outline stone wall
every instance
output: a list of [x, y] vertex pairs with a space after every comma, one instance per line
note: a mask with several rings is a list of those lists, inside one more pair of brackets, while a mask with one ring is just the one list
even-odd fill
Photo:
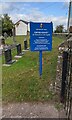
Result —
[[61, 87], [62, 75], [62, 69], [63, 55], [63, 51], [68, 51], [70, 47], [71, 51], [72, 49], [72, 37], [69, 38], [64, 42], [60, 44], [58, 49], [59, 51], [59, 53], [57, 63], [57, 68], [56, 79], [55, 86], [56, 90], [55, 90], [57, 94], [58, 92], [59, 96], [61, 91]]

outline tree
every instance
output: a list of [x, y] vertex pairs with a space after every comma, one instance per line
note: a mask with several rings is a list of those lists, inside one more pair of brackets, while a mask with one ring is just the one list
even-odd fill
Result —
[[8, 15], [9, 14], [4, 14], [2, 18], [2, 33], [4, 36], [5, 31], [9, 36], [13, 34], [12, 33], [13, 25], [14, 25], [12, 21]]
[[53, 32], [58, 33], [62, 33], [64, 29], [64, 26], [62, 25], [58, 25], [57, 27], [56, 25], [56, 30]]

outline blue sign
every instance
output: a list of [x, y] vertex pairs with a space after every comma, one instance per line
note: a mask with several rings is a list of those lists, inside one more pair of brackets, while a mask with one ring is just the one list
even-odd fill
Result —
[[30, 22], [30, 47], [31, 51], [39, 51], [39, 59], [40, 65], [39, 70], [40, 76], [41, 78], [42, 72], [42, 51], [51, 51], [52, 47], [52, 36], [53, 26], [52, 22], [50, 23], [38, 23]]
[[52, 22], [50, 23], [38, 23], [30, 22], [30, 47], [31, 51], [51, 51], [52, 47], [52, 36], [53, 26]]

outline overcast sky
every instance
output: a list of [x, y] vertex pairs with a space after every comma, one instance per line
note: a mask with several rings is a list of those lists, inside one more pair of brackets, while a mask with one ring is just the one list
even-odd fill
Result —
[[40, 21], [43, 22], [48, 22], [52, 21], [53, 22], [54, 30], [56, 26], [60, 24], [63, 24], [65, 28], [67, 27], [68, 13], [69, 2], [6, 2], [6, 0], [5, 0], [1, 3], [3, 4], [0, 4], [0, 13], [5, 14], [3, 13], [8, 13], [14, 23], [21, 19], [27, 21], [37, 21], [35, 22], [39, 21], [40, 23]]

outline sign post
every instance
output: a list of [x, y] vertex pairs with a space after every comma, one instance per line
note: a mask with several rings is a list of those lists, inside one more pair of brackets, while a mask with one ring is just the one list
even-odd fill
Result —
[[39, 57], [40, 69], [39, 67], [40, 74], [40, 78], [42, 74], [42, 51], [39, 51]]
[[39, 58], [40, 66], [40, 70], [39, 71], [41, 77], [42, 74], [42, 51], [51, 51], [52, 49], [52, 36], [53, 26], [52, 22], [50, 23], [42, 23], [30, 22], [30, 47], [31, 51], [39, 51]]

